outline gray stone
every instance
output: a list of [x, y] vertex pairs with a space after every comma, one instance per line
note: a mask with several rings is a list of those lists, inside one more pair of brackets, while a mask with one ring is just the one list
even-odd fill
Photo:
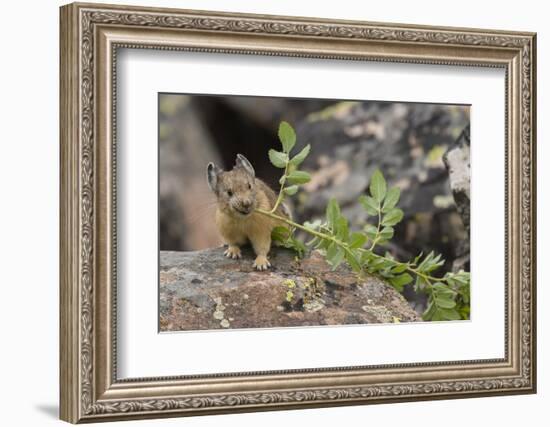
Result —
[[253, 252], [248, 248], [243, 248], [243, 258], [239, 260], [226, 259], [223, 255], [223, 247], [193, 252], [178, 252], [160, 251], [160, 319], [161, 331], [251, 328], [379, 323], [420, 321], [419, 317], [402, 296], [393, 287], [377, 277], [367, 275], [361, 279], [344, 265], [333, 272], [320, 254], [315, 251], [299, 260], [292, 251], [275, 247], [270, 254], [272, 269], [265, 272], [259, 272], [253, 269]]
[[[466, 232], [469, 236], [470, 230], [470, 182], [471, 178], [470, 161], [470, 133], [468, 126], [457, 140], [444, 155], [443, 159], [449, 174], [449, 180], [451, 191]], [[463, 269], [469, 271], [470, 255], [470, 247], [469, 238], [464, 240], [457, 250], [457, 256], [453, 263], [453, 270], [456, 271]]]

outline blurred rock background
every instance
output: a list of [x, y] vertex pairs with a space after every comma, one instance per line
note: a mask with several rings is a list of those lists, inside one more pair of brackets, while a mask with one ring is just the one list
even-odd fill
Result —
[[[295, 218], [301, 222], [323, 216], [328, 199], [337, 198], [353, 228], [361, 228], [368, 219], [357, 198], [367, 191], [370, 175], [379, 167], [390, 185], [400, 187], [402, 196], [398, 206], [405, 211], [405, 218], [396, 228], [396, 235], [385, 249], [402, 261], [432, 250], [443, 254], [446, 263], [441, 272], [460, 267], [469, 271], [469, 223], [465, 225], [457, 207], [449, 178], [449, 164], [445, 165], [444, 155], [453, 149], [466, 147], [469, 151], [469, 106], [368, 101], [357, 102], [328, 100], [257, 97], [161, 94], [159, 99], [160, 187], [160, 250], [185, 251], [203, 249], [221, 244], [214, 222], [215, 200], [206, 183], [206, 165], [210, 160], [227, 169], [232, 167], [237, 153], [243, 153], [254, 165], [257, 175], [277, 190], [280, 171], [269, 163], [267, 152], [269, 148], [278, 148], [277, 130], [280, 120], [286, 120], [294, 126], [298, 137], [297, 150], [309, 143], [312, 149], [302, 168], [312, 173], [312, 180], [290, 202]], [[409, 289], [404, 294], [418, 311], [423, 309], [424, 301]], [[466, 204], [469, 215], [469, 200], [459, 197], [460, 212], [464, 216]], [[469, 157], [450, 156], [465, 165], [469, 171]]]

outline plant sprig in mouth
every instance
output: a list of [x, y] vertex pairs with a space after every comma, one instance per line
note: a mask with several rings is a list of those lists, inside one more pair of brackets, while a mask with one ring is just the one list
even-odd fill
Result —
[[233, 207], [234, 210], [238, 213], [244, 216], [248, 216], [252, 211], [252, 209], [251, 209], [247, 211], [239, 209], [240, 208]]

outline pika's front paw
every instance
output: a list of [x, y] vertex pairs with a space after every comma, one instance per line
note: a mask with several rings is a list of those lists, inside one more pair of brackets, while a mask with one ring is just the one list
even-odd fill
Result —
[[226, 250], [224, 253], [225, 256], [229, 258], [236, 259], [240, 259], [241, 257], [241, 251], [239, 247], [237, 246], [232, 246], [230, 245]]
[[262, 271], [267, 270], [271, 265], [266, 256], [260, 255], [258, 255], [255, 260], [254, 262], [254, 266], [257, 270]]

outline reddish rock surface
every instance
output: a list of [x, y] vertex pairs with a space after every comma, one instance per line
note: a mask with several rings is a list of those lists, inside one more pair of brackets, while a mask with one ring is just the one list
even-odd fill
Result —
[[315, 252], [299, 261], [291, 251], [280, 248], [273, 248], [270, 257], [273, 268], [266, 272], [257, 272], [252, 268], [253, 253], [245, 248], [242, 260], [231, 260], [223, 257], [223, 247], [201, 251], [191, 252], [177, 252], [161, 251], [160, 262], [160, 331], [256, 328], [405, 322], [420, 321], [419, 317], [402, 296], [389, 285], [377, 277], [367, 276], [361, 279], [343, 265], [333, 272], [319, 253]]

